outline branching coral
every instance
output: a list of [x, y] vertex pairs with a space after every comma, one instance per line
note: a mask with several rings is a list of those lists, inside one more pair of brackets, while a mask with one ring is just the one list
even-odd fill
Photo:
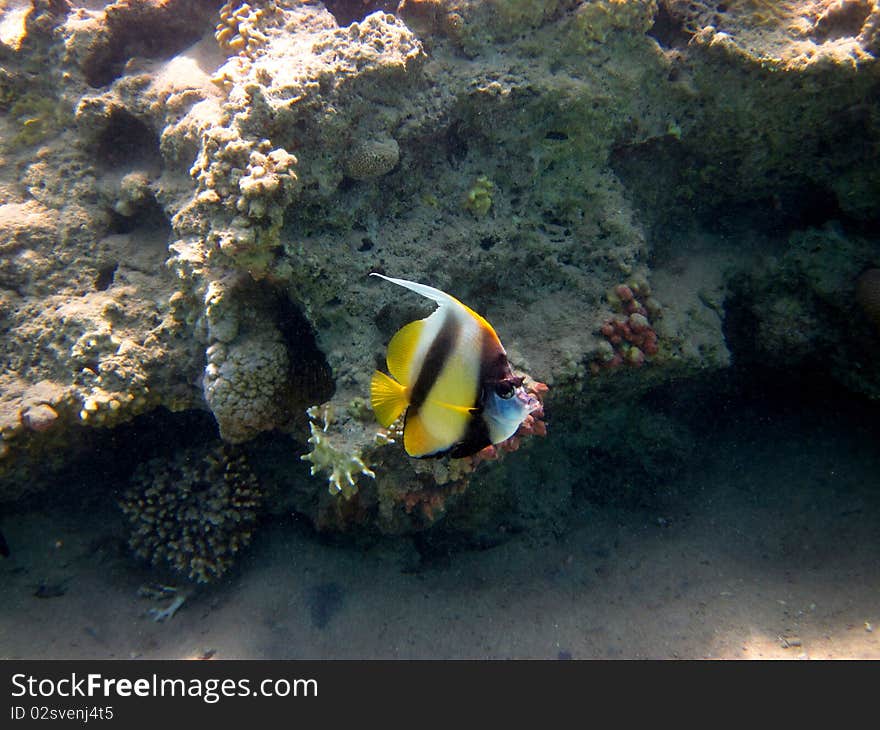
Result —
[[232, 564], [238, 552], [249, 544], [262, 498], [261, 490], [244, 457], [226, 445], [207, 450], [191, 449], [178, 451], [170, 460], [153, 459], [140, 466], [133, 475], [130, 487], [119, 504], [131, 523], [130, 547], [141, 557], [156, 565], [165, 565], [195, 581], [208, 582], [221, 577]]
[[310, 471], [313, 476], [322, 473], [327, 474], [330, 494], [342, 493], [348, 499], [357, 492], [357, 479], [359, 474], [375, 479], [375, 474], [363, 460], [360, 451], [345, 448], [341, 443], [335, 440], [329, 430], [332, 422], [332, 411], [326, 406], [313, 406], [307, 410], [311, 435], [307, 442], [312, 445], [312, 450], [300, 458], [311, 463]]

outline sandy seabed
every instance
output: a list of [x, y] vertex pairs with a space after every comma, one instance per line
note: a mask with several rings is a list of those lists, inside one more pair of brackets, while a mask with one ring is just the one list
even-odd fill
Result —
[[400, 555], [386, 546], [363, 550], [322, 540], [296, 519], [274, 521], [264, 527], [238, 566], [220, 584], [194, 592], [171, 620], [157, 624], [146, 612], [162, 605], [138, 595], [138, 588], [157, 579], [118, 548], [118, 512], [60, 507], [3, 515], [2, 526], [12, 553], [0, 562], [0, 657], [5, 658], [380, 658], [812, 658], [880, 658], [880, 452], [877, 448], [877, 424], [851, 425], [823, 410], [806, 412], [746, 413], [703, 438], [675, 498], [662, 509], [637, 512], [595, 505], [582, 507], [572, 528], [557, 540], [521, 534], [489, 550], [456, 552], [410, 573], [401, 569]]

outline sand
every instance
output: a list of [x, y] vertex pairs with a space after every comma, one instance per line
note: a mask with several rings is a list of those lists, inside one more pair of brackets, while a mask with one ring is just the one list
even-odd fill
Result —
[[107, 484], [103, 495], [78, 506], [58, 497], [58, 504], [0, 516], [12, 553], [0, 562], [0, 657], [5, 658], [393, 658], [616, 658], [824, 659], [829, 658], [880, 658], [880, 468], [876, 424], [849, 425], [833, 408], [746, 409], [701, 438], [693, 461], [664, 507], [646, 511], [582, 504], [561, 539], [525, 533], [489, 550], [453, 552], [414, 569], [405, 543], [390, 541], [365, 549], [322, 537], [296, 517], [275, 518], [265, 525], [238, 566], [220, 584], [194, 591], [173, 618], [158, 624], [146, 612], [164, 604], [140, 597], [137, 589], [160, 578], [129, 556], [119, 539], [120, 515], [107, 494], [122, 485]]

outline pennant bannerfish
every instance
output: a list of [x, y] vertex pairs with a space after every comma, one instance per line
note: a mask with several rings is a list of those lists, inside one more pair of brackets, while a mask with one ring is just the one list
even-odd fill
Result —
[[439, 306], [429, 317], [406, 324], [389, 342], [386, 361], [390, 376], [377, 370], [371, 380], [371, 403], [378, 421], [387, 429], [405, 410], [404, 448], [411, 457], [425, 457], [449, 454], [454, 457], [465, 457], [510, 438], [529, 414], [541, 408], [539, 401], [525, 390], [522, 378], [514, 375], [503, 347], [494, 329], [484, 318], [450, 295], [430, 286], [375, 273], [371, 274], [406, 288], [436, 302]]

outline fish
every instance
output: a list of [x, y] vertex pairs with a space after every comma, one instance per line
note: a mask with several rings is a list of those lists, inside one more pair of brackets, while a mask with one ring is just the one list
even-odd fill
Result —
[[376, 369], [370, 383], [371, 404], [378, 422], [387, 429], [405, 412], [403, 447], [410, 456], [420, 458], [448, 455], [459, 459], [475, 454], [488, 446], [501, 443], [512, 437], [528, 415], [540, 409], [541, 403], [523, 387], [524, 378], [514, 374], [498, 335], [486, 319], [449, 294], [427, 285], [374, 273], [377, 277], [410, 290], [435, 302], [438, 306], [430, 316], [406, 324], [389, 341], [386, 358], [388, 374]]

